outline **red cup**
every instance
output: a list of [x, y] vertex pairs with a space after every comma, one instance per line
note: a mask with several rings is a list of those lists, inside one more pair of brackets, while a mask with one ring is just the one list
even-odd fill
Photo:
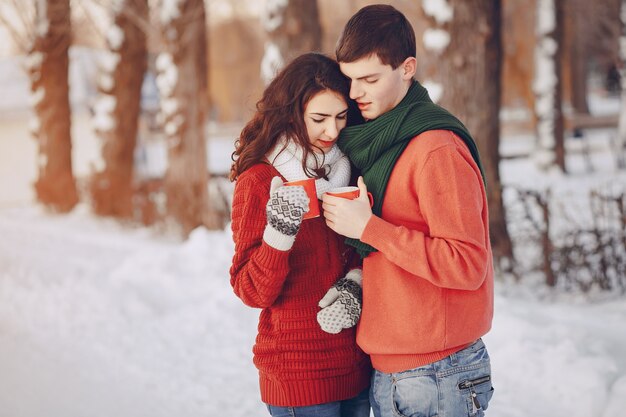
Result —
[[[360, 195], [360, 189], [355, 186], [347, 186], [335, 188], [325, 193], [331, 196], [352, 200], [358, 198]], [[372, 194], [368, 192], [368, 198], [370, 203], [370, 207], [373, 207], [373, 198]]]
[[306, 178], [308, 179], [293, 181], [285, 182], [284, 185], [287, 186], [303, 186], [307, 195], [309, 198], [309, 211], [303, 215], [303, 219], [308, 219], [318, 217], [320, 216], [320, 208], [315, 185], [315, 179], [311, 178]]

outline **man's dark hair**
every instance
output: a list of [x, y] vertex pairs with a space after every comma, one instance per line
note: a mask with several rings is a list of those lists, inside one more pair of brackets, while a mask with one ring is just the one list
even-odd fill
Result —
[[345, 26], [336, 46], [336, 56], [338, 62], [350, 63], [365, 57], [376, 54], [384, 65], [390, 65], [395, 70], [407, 57], [416, 57], [416, 44], [414, 31], [410, 23], [402, 13], [390, 5], [377, 4], [364, 7], [351, 17]]

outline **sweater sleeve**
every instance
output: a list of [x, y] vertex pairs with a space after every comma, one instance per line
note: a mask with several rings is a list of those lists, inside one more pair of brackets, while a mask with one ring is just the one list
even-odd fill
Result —
[[262, 308], [271, 306], [279, 296], [289, 271], [289, 251], [281, 251], [273, 248], [263, 241], [263, 233], [267, 222], [265, 208], [269, 195], [271, 175], [266, 178], [244, 173], [238, 178], [234, 192], [232, 210], [232, 228], [235, 251], [230, 271], [230, 282], [236, 295], [248, 306]]
[[421, 214], [426, 224], [414, 228], [395, 225], [377, 216], [372, 216], [363, 233], [362, 241], [371, 245], [377, 249], [391, 262], [412, 274], [427, 280], [437, 287], [464, 290], [475, 290], [481, 286], [486, 275], [489, 255], [488, 244], [487, 211], [480, 173], [455, 146], [450, 145], [437, 148], [430, 153], [421, 171], [415, 173], [414, 189], [406, 191], [415, 193]]

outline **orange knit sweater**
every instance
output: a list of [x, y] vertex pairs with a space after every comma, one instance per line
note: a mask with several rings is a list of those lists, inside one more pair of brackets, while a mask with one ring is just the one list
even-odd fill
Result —
[[265, 207], [268, 200], [271, 178], [281, 175], [271, 165], [257, 164], [240, 175], [235, 188], [232, 211], [232, 226], [235, 252], [230, 272], [232, 285], [236, 294], [249, 306], [262, 308], [254, 351], [254, 362], [259, 371], [262, 402], [277, 406], [305, 406], [352, 398], [368, 386], [371, 370], [370, 360], [356, 344], [354, 327], [334, 335], [323, 332], [317, 322], [318, 302], [337, 279], [345, 275], [349, 265], [355, 262], [353, 252], [344, 245], [343, 239], [325, 225], [323, 217], [304, 220], [291, 251], [280, 251], [266, 244], [262, 239], [266, 221]]
[[463, 141], [451, 132], [440, 130], [425, 132], [413, 139], [398, 160], [390, 176], [380, 217], [372, 216], [365, 229], [361, 240], [379, 250], [365, 258], [363, 268], [363, 309], [357, 336], [358, 343], [371, 357], [373, 367], [382, 372], [399, 372], [437, 361], [466, 346], [490, 330], [493, 313], [493, 274], [492, 255], [489, 238], [487, 200], [479, 170]]

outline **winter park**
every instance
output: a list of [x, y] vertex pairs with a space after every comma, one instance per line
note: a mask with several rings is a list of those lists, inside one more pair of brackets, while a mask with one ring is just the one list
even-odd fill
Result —
[[[0, 417], [138, 417], [269, 416], [259, 392], [259, 375], [252, 358], [261, 309], [248, 307], [234, 294], [229, 273], [235, 250], [231, 228], [234, 184], [229, 178], [235, 143], [269, 82], [288, 61], [305, 52], [320, 51], [332, 58], [342, 27], [361, 7], [378, 2], [355, 0], [0, 0], [0, 353]], [[489, 349], [494, 394], [484, 415], [495, 417], [618, 417], [626, 415], [626, 2], [615, 0], [483, 0], [395, 0], [386, 2], [404, 13], [416, 32], [418, 80], [434, 102], [457, 116], [475, 137], [485, 170], [494, 276], [494, 312], [491, 330], [482, 338]]]

